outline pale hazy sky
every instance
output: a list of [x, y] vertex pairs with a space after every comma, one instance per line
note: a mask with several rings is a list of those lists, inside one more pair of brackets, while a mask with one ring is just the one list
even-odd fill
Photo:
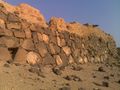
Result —
[[97, 24], [106, 32], [110, 34], [115, 38], [118, 47], [119, 46], [120, 48], [120, 0], [5, 0], [8, 2], [12, 4], [17, 5], [24, 2], [25, 3], [27, 3], [37, 8], [42, 12], [46, 19], [47, 20], [49, 20], [51, 16], [61, 17], [65, 19], [65, 21], [77, 21], [83, 23], [88, 23]]

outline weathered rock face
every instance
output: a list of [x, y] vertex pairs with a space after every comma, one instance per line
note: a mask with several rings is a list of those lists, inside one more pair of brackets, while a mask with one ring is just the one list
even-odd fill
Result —
[[[65, 66], [72, 63], [82, 64], [90, 62], [93, 63], [102, 62], [112, 57], [112, 58], [116, 57], [117, 53], [116, 47], [114, 39], [110, 35], [105, 33], [98, 28], [91, 25], [84, 25], [74, 22], [70, 23], [66, 23], [63, 19], [59, 18], [55, 18], [55, 17], [50, 20], [49, 27], [46, 26], [44, 18], [39, 12], [39, 11], [26, 4], [22, 4], [19, 6], [12, 6], [2, 1], [0, 1], [0, 60], [8, 60], [13, 59], [13, 62], [25, 63], [27, 62], [30, 64], [40, 64], [47, 65], [49, 64], [54, 66], [56, 65]], [[8, 8], [8, 6], [10, 7], [12, 8]]]

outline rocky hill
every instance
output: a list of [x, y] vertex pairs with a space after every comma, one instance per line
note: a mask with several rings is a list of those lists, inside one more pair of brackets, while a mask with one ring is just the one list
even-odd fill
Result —
[[54, 17], [51, 18], [48, 24], [45, 23], [47, 23], [44, 18], [40, 11], [26, 4], [21, 4], [18, 6], [13, 6], [5, 2], [1, 1], [0, 2], [0, 60], [8, 61], [9, 62], [25, 64], [26, 62], [30, 64], [34, 64], [51, 65], [55, 66], [57, 65], [62, 66], [66, 66], [69, 64], [74, 63], [81, 64], [91, 62], [91, 63], [104, 62], [105, 60], [109, 60], [109, 58], [115, 58], [117, 55], [116, 45], [114, 40], [112, 36], [102, 31], [98, 26], [99, 25], [85, 24], [81, 24], [77, 22], [65, 22], [64, 19], [60, 18]]

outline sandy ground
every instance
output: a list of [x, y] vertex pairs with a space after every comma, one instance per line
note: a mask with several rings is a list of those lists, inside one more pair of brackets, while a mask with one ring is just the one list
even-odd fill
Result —
[[[58, 71], [58, 73], [56, 74], [50, 66], [42, 67], [39, 72], [38, 68], [28, 65], [19, 65], [11, 64], [1, 61], [0, 64], [0, 90], [120, 90], [120, 62], [115, 61], [110, 63], [105, 63], [93, 64], [87, 63], [89, 64], [79, 65], [71, 65], [62, 70]], [[34, 68], [35, 70], [32, 69]]]

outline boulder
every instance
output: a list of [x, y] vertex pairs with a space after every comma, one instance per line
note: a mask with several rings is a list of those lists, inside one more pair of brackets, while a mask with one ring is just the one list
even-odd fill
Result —
[[32, 51], [28, 53], [26, 59], [27, 62], [32, 65], [40, 63], [42, 63], [42, 59], [38, 53]]

